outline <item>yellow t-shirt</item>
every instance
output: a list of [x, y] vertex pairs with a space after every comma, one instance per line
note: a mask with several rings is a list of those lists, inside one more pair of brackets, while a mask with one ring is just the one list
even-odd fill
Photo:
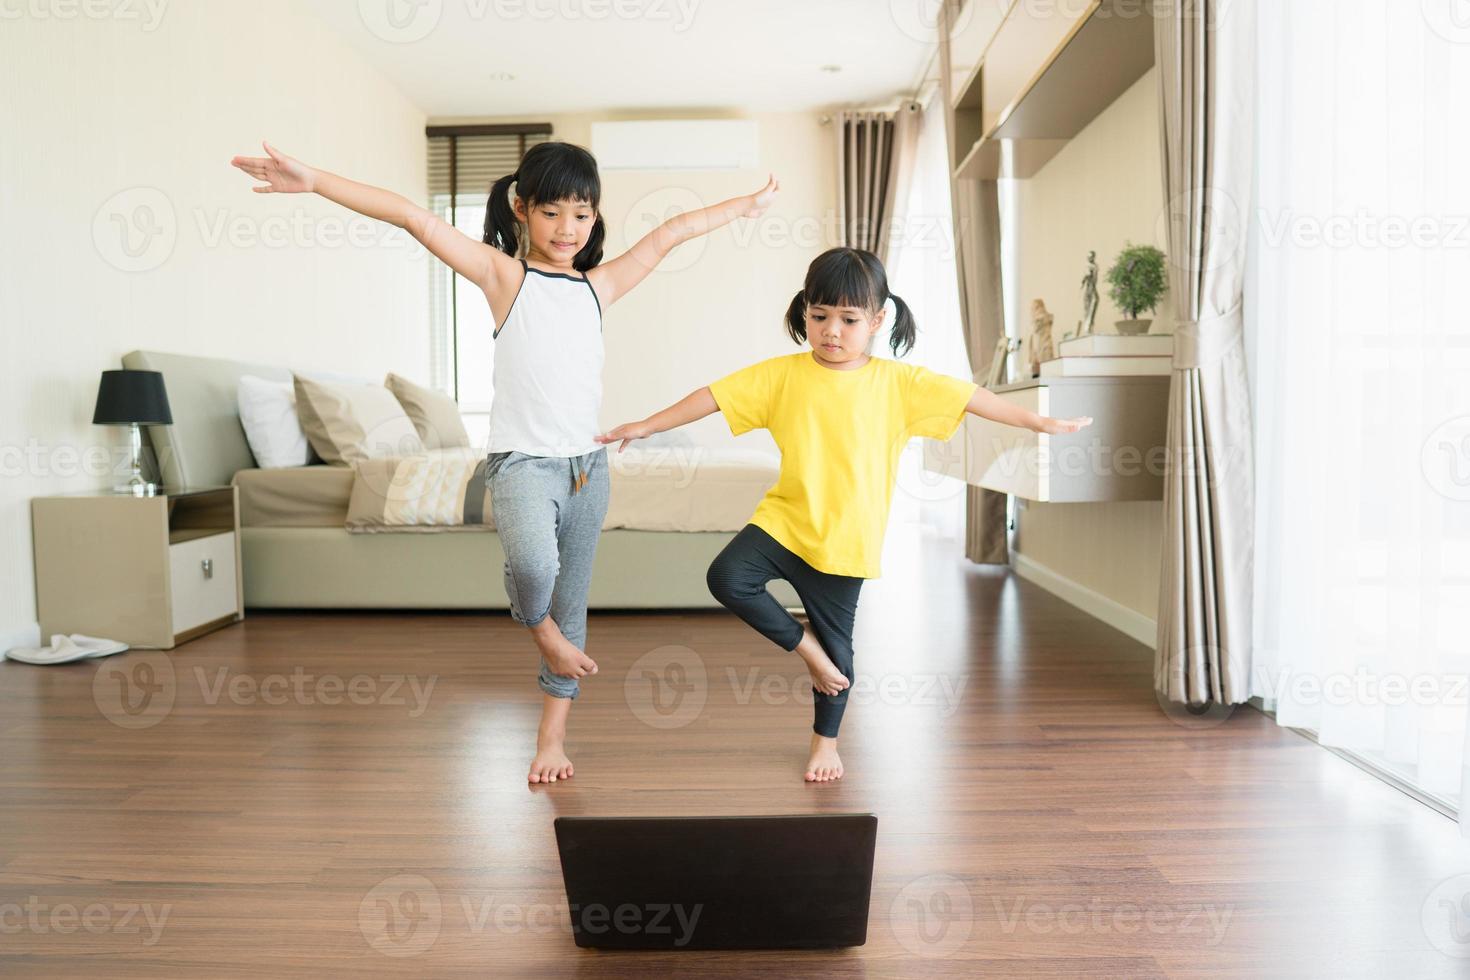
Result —
[[839, 370], [821, 365], [810, 351], [765, 360], [728, 375], [709, 387], [734, 436], [756, 428], [768, 428], [782, 454], [779, 478], [760, 503], [750, 520], [818, 571], [873, 579], [880, 575], [880, 555], [901, 453], [910, 437], [950, 438], [963, 420], [965, 407], [977, 387], [975, 383], [885, 358], [873, 357], [859, 369]]

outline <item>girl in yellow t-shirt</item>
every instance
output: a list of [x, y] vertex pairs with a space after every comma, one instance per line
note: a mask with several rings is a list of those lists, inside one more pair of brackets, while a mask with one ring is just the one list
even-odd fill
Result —
[[[1089, 417], [1062, 420], [1044, 417], [1006, 402], [974, 383], [865, 352], [885, 319], [885, 302], [891, 300], [896, 314], [889, 346], [898, 357], [912, 349], [917, 326], [905, 302], [889, 292], [884, 267], [872, 252], [837, 247], [821, 254], [809, 267], [804, 286], [788, 308], [786, 328], [794, 341], [811, 349], [765, 360], [734, 372], [640, 422], [623, 424], [596, 438], [601, 443], [630, 442], [721, 411], [735, 436], [755, 428], [768, 428], [782, 454], [779, 477], [746, 525], [713, 561], [706, 580], [715, 597], [770, 640], [802, 657], [811, 675], [816, 712], [805, 780], [817, 782], [841, 778], [844, 771], [835, 744], [854, 674], [852, 639], [858, 595], [863, 580], [880, 575], [879, 559], [900, 455], [910, 437], [950, 438], [966, 413], [1051, 434], [1075, 432], [1092, 421]], [[775, 577], [788, 581], [801, 599], [812, 628], [802, 627], [765, 588]]]

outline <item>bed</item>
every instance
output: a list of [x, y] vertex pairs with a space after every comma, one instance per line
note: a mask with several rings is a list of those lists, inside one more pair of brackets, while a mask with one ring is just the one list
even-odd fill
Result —
[[[242, 374], [289, 382], [289, 368], [154, 351], [131, 351], [122, 358], [124, 368], [162, 372], [174, 420], [172, 426], [146, 426], [158, 477], [165, 486], [234, 486], [239, 488], [244, 599], [247, 608], [380, 608], [507, 609], [503, 579], [504, 555], [494, 526], [457, 529], [456, 533], [352, 533], [343, 525], [355, 477], [351, 466], [322, 464], [272, 469], [257, 468], [238, 417], [236, 387]], [[706, 608], [718, 605], [705, 586], [705, 568], [744, 522], [776, 475], [776, 458], [760, 451], [715, 451], [671, 444], [619, 458], [612, 455], [609, 513], [599, 545], [589, 601], [593, 608]], [[771, 582], [771, 592], [788, 607], [800, 604], [787, 582]]]

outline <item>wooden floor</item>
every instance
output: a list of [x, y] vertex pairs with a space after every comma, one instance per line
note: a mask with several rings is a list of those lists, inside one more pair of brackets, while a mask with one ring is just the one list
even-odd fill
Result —
[[[811, 719], [800, 665], [723, 612], [594, 615], [589, 646], [602, 667], [573, 709], [572, 781], [533, 789], [524, 782], [539, 705], [528, 638], [504, 614], [262, 613], [165, 654], [133, 651], [90, 666], [0, 665], [0, 974], [7, 977], [660, 976], [1332, 977], [1465, 977], [1470, 965], [1433, 948], [1422, 923], [1437, 883], [1470, 870], [1470, 858], [1452, 823], [1247, 707], [1225, 718], [1171, 719], [1153, 697], [1149, 650], [1012, 573], [964, 564], [951, 542], [928, 541], [922, 563], [866, 586], [858, 618], [858, 686], [842, 732], [846, 779], [819, 787], [799, 779]], [[880, 820], [867, 945], [837, 952], [636, 954], [581, 951], [571, 941], [551, 823], [556, 815], [764, 814], [871, 810]]]

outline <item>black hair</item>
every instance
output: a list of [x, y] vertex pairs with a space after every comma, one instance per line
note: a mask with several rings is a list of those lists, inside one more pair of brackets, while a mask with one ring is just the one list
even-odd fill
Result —
[[882, 309], [886, 300], [893, 300], [895, 317], [890, 329], [890, 347], [896, 357], [904, 356], [914, 346], [917, 327], [911, 311], [902, 299], [889, 291], [885, 270], [880, 260], [870, 251], [839, 246], [824, 252], [809, 265], [803, 289], [796, 294], [787, 311], [786, 326], [789, 334], [798, 345], [807, 342], [805, 315], [808, 306], [817, 305], [860, 308], [873, 315]]
[[[528, 207], [565, 200], [584, 202], [595, 210], [599, 209], [601, 185], [596, 160], [588, 150], [574, 144], [558, 141], [546, 141], [533, 146], [523, 155], [518, 171], [499, 178], [491, 188], [486, 211], [483, 241], [514, 257], [519, 252], [518, 223], [509, 198], [510, 186], [515, 183], [515, 195]], [[602, 258], [605, 229], [603, 217], [599, 211], [587, 242], [573, 259], [573, 267], [581, 273], [599, 264]]]

